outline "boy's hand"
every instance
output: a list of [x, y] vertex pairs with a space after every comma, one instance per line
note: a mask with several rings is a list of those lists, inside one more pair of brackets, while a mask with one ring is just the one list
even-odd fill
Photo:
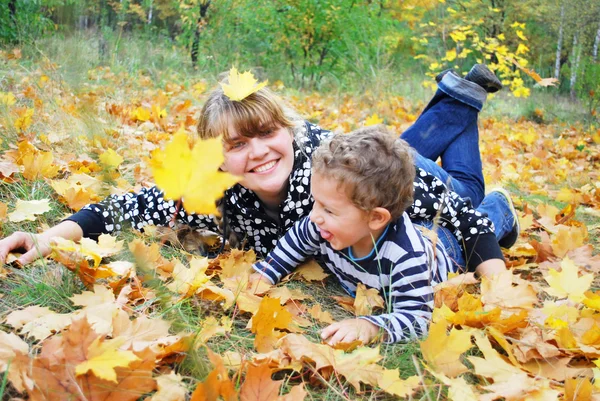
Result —
[[367, 320], [355, 318], [356, 319], [347, 319], [340, 322], [333, 323], [324, 329], [321, 334], [321, 338], [328, 344], [333, 346], [334, 345], [341, 342], [346, 343], [350, 343], [356, 340], [361, 340], [363, 344], [367, 344], [376, 337], [379, 331], [379, 327]]
[[248, 284], [248, 288], [256, 294], [261, 294], [265, 292], [273, 286], [270, 280], [265, 276], [257, 272], [250, 274]]

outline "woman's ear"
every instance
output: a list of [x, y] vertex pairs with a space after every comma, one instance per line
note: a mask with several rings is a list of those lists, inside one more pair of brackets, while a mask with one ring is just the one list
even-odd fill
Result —
[[391, 219], [391, 215], [389, 211], [385, 208], [381, 207], [376, 207], [370, 211], [369, 222], [369, 228], [374, 231], [378, 230], [384, 227], [389, 223]]

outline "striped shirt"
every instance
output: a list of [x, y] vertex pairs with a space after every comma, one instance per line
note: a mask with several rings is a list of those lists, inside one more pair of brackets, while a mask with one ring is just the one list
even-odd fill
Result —
[[289, 274], [305, 260], [314, 256], [319, 263], [334, 274], [346, 290], [354, 296], [359, 282], [378, 290], [386, 303], [385, 312], [379, 315], [359, 316], [386, 330], [385, 342], [393, 343], [426, 335], [433, 308], [433, 286], [447, 279], [448, 273], [456, 271], [446, 251], [440, 243], [434, 246], [430, 239], [422, 234], [410, 220], [405, 212], [400, 218], [389, 224], [376, 243], [372, 253], [362, 258], [353, 258], [349, 247], [339, 252], [335, 250], [320, 235], [317, 226], [306, 217], [298, 221], [280, 240], [264, 261], [257, 262], [253, 267], [275, 284], [283, 277]]

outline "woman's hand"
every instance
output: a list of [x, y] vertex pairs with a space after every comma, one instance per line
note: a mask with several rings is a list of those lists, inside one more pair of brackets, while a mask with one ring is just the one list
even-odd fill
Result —
[[9, 253], [21, 249], [27, 251], [16, 262], [22, 265], [25, 265], [32, 262], [37, 259], [47, 256], [51, 251], [49, 240], [41, 234], [36, 234], [24, 232], [16, 232], [6, 238], [0, 240], [0, 263], [4, 264]]
[[373, 340], [377, 335], [380, 328], [368, 320], [355, 318], [356, 319], [348, 319], [331, 324], [322, 331], [321, 338], [328, 344], [333, 346], [341, 342], [344, 343], [350, 343], [359, 339], [363, 344], [367, 344]]
[[79, 241], [83, 235], [83, 231], [77, 223], [70, 221], [65, 221], [40, 234], [21, 232], [16, 232], [5, 238], [0, 241], [0, 264], [4, 264], [9, 253], [21, 249], [27, 251], [16, 261], [22, 265], [28, 264], [39, 258], [47, 257], [51, 250], [50, 243], [52, 238], [56, 237], [60, 237], [71, 240]]

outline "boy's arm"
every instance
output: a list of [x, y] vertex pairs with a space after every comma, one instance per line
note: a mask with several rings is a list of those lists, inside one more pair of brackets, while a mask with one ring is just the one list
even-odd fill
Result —
[[469, 199], [462, 198], [450, 189], [440, 179], [418, 168], [415, 180], [414, 204], [406, 211], [412, 220], [427, 220], [438, 221], [440, 225], [450, 230], [462, 246], [465, 253], [465, 260], [469, 271], [473, 271], [482, 263], [492, 259], [498, 259], [503, 260], [503, 255], [495, 235], [493, 225], [486, 215], [474, 209]]
[[392, 272], [390, 286], [386, 301], [389, 312], [384, 314], [358, 317], [364, 319], [386, 330], [385, 343], [393, 343], [412, 338], [420, 337], [426, 333], [431, 318], [433, 306], [433, 289], [431, 285], [431, 272], [435, 267], [429, 268], [427, 264], [427, 258], [425, 253], [419, 253], [409, 252], [398, 261]]
[[253, 265], [254, 270], [266, 277], [272, 284], [276, 284], [283, 277], [291, 273], [294, 269], [319, 250], [319, 246], [320, 236], [315, 224], [310, 221], [309, 215], [295, 223], [292, 227], [277, 243], [275, 247], [267, 256], [264, 261], [259, 261]]

